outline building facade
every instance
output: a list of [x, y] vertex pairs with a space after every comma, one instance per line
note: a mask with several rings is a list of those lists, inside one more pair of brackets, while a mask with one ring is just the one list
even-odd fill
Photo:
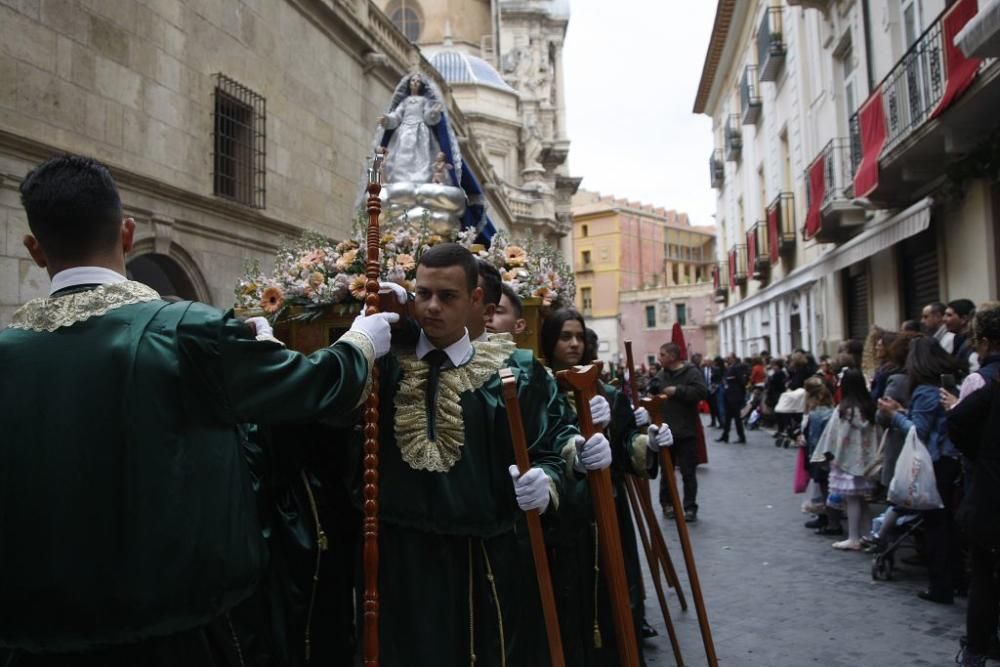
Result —
[[388, 16], [405, 32], [450, 84], [456, 102], [468, 119], [478, 148], [486, 156], [498, 178], [513, 236], [556, 244], [562, 244], [570, 231], [572, 198], [582, 179], [569, 176], [567, 161], [569, 146], [566, 122], [562, 51], [570, 16], [569, 3], [563, 0], [380, 0]]
[[600, 338], [599, 356], [603, 360], [617, 362], [624, 360], [624, 340], [633, 340], [637, 360], [645, 360], [649, 349], [654, 355], [661, 344], [670, 340], [673, 323], [680, 320], [692, 352], [705, 352], [709, 341], [713, 340], [714, 304], [709, 298], [712, 291], [711, 272], [715, 254], [714, 232], [711, 228], [691, 226], [686, 214], [581, 190], [573, 199], [573, 263], [577, 288], [577, 307]]
[[[766, 349], [781, 355], [801, 347], [818, 353], [833, 351], [844, 338], [864, 338], [872, 324], [896, 330], [902, 320], [918, 318], [922, 307], [932, 301], [969, 298], [977, 302], [998, 297], [996, 266], [1000, 221], [996, 184], [982, 166], [984, 154], [993, 155], [996, 138], [997, 69], [992, 59], [967, 58], [954, 40], [965, 24], [980, 21], [975, 0], [759, 0], [743, 2], [720, 0], [694, 111], [712, 116], [716, 146], [709, 160], [711, 186], [717, 189], [718, 262], [714, 292], [725, 307], [718, 316], [721, 351], [747, 355]], [[993, 56], [986, 38], [979, 55]]]
[[[53, 3], [0, 4], [0, 329], [24, 301], [47, 294], [48, 277], [31, 262], [19, 239], [29, 231], [16, 188], [32, 165], [62, 151], [93, 155], [109, 165], [119, 185], [126, 213], [137, 220], [137, 244], [128, 259], [129, 273], [166, 293], [228, 307], [246, 260], [259, 260], [266, 269], [282, 239], [310, 229], [337, 238], [351, 234], [365, 166], [371, 155], [376, 124], [401, 76], [417, 68], [448, 91], [442, 77], [377, 6], [367, 0], [153, 0], [119, 3], [63, 0]], [[448, 111], [460, 139], [464, 159], [481, 181], [495, 225], [509, 229], [510, 219], [500, 181], [453, 96], [446, 92]]]

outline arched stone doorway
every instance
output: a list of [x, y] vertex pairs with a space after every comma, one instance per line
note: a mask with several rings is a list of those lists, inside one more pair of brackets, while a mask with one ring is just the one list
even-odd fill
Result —
[[127, 270], [128, 278], [145, 284], [157, 291], [162, 296], [174, 296], [186, 300], [199, 300], [199, 295], [194, 283], [179, 263], [169, 256], [156, 253], [138, 255], [127, 262]]

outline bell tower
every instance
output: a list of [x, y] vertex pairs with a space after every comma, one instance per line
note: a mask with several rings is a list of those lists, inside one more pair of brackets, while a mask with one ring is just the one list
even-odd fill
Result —
[[408, 38], [422, 47], [444, 44], [449, 33], [454, 46], [466, 52], [496, 63], [494, 19], [496, 0], [377, 0], [379, 7]]

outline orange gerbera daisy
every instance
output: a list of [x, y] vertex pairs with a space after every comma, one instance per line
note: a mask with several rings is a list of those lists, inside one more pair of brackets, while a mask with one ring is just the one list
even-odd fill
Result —
[[409, 254], [404, 253], [398, 255], [396, 258], [396, 265], [404, 271], [408, 272], [414, 270], [416, 267], [416, 262], [413, 256]]
[[511, 267], [519, 267], [524, 265], [527, 259], [526, 251], [519, 246], [511, 245], [504, 250], [504, 256], [506, 264]]
[[280, 287], [275, 286], [271, 286], [264, 289], [262, 294], [261, 305], [262, 310], [269, 314], [274, 314], [284, 305], [284, 296]]
[[367, 294], [366, 287], [367, 279], [365, 275], [360, 275], [360, 274], [353, 277], [349, 285], [349, 290], [353, 297], [359, 300], [364, 300]]
[[308, 281], [309, 286], [313, 288], [313, 289], [317, 289], [324, 284], [326, 280], [325, 276], [322, 272], [316, 271], [310, 274]]

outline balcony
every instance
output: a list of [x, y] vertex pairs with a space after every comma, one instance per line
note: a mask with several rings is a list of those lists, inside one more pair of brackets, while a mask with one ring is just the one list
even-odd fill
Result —
[[723, 303], [727, 300], [729, 287], [728, 272], [726, 263], [720, 263], [712, 266], [712, 276], [715, 301], [718, 303]]
[[732, 161], [739, 162], [741, 158], [742, 144], [742, 133], [741, 122], [739, 114], [732, 114], [728, 116], [725, 127], [726, 161]]
[[816, 9], [824, 12], [833, 4], [833, 0], [785, 0], [789, 6], [799, 6], [805, 9]]
[[712, 188], [720, 189], [723, 187], [725, 179], [725, 166], [722, 149], [715, 149], [710, 156], [710, 175]]
[[731, 276], [730, 285], [745, 285], [747, 281], [747, 259], [746, 246], [742, 244], [738, 244], [729, 251], [729, 268]]
[[758, 220], [747, 233], [747, 259], [751, 277], [757, 281], [765, 282], [769, 279], [772, 261], [768, 228], [766, 220]]
[[945, 19], [951, 11], [968, 17], [975, 16], [975, 6], [969, 11], [969, 0], [959, 0], [943, 11], [901, 58], [850, 121], [852, 174], [857, 185], [855, 196], [863, 196], [885, 208], [904, 206], [934, 190], [947, 175], [949, 164], [983, 145], [1000, 126], [1000, 116], [995, 112], [1000, 106], [1000, 68], [995, 67], [996, 59], [967, 59], [954, 44], [955, 34], [966, 24]]
[[[790, 192], [782, 192], [775, 198], [767, 208], [767, 222], [771, 243], [777, 243], [777, 253], [784, 253], [794, 249], [797, 236], [795, 222], [794, 194]], [[772, 257], [776, 253], [772, 252]]]
[[803, 229], [803, 239], [809, 240], [814, 238], [821, 243], [835, 243], [843, 241], [863, 226], [865, 219], [865, 210], [852, 202], [853, 198], [852, 144], [847, 138], [832, 139], [809, 166], [805, 173], [807, 200], [807, 214]]
[[783, 38], [782, 11], [781, 6], [772, 6], [765, 10], [757, 35], [757, 48], [760, 82], [775, 82], [783, 66], [787, 49]]
[[757, 67], [753, 65], [747, 65], [744, 70], [740, 85], [740, 93], [742, 113], [742, 121], [744, 125], [749, 124], [756, 124], [761, 115], [762, 103], [759, 91], [759, 87]]

